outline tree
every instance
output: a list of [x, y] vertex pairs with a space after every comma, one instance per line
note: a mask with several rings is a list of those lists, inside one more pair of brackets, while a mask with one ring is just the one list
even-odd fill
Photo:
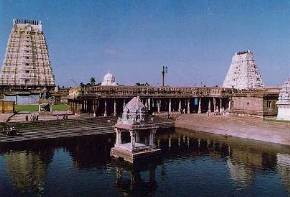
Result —
[[90, 79], [90, 83], [91, 85], [95, 85], [96, 81], [94, 77], [91, 77]]

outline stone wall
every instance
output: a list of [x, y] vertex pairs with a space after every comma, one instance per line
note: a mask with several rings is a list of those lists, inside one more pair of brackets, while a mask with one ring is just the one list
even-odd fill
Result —
[[231, 113], [238, 114], [252, 115], [263, 116], [263, 97], [253, 97], [243, 96], [240, 96], [236, 97], [232, 97], [232, 104]]

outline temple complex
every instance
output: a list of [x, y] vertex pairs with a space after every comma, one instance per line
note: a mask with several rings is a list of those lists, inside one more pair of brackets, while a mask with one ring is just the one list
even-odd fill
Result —
[[125, 104], [131, 99], [137, 95], [140, 96], [140, 100], [147, 108], [149, 112], [154, 114], [165, 113], [171, 114], [178, 113], [196, 113], [200, 114], [204, 113], [213, 114], [218, 114], [222, 115], [231, 113], [247, 115], [262, 116], [273, 116], [277, 115], [277, 110], [276, 101], [278, 100], [279, 90], [278, 88], [266, 88], [255, 90], [239, 90], [231, 88], [209, 87], [176, 87], [130, 86], [87, 86], [80, 89], [76, 90], [69, 95], [68, 100], [71, 111], [78, 114], [81, 113], [86, 113], [93, 114], [96, 116], [118, 116], [122, 114]]
[[[128, 162], [133, 163], [136, 161], [145, 160], [149, 157], [153, 157], [160, 153], [160, 149], [156, 148], [154, 141], [156, 131], [158, 127], [157, 127], [149, 117], [145, 106], [141, 101], [139, 97], [134, 97], [125, 105], [122, 116], [123, 117], [119, 118], [115, 126], [116, 140], [115, 146], [111, 150], [111, 156], [117, 158], [121, 158]], [[124, 138], [127, 132], [131, 135], [128, 143]]]
[[280, 91], [279, 98], [277, 102], [278, 112], [277, 119], [280, 120], [290, 120], [290, 81], [288, 80], [282, 85], [282, 89]]
[[115, 76], [110, 73], [107, 73], [104, 77], [102, 82], [101, 85], [104, 86], [115, 86], [117, 85]]
[[254, 56], [252, 52], [248, 50], [247, 51], [243, 51], [235, 53], [235, 55], [233, 56], [231, 64], [226, 76], [226, 77], [223, 83], [223, 87], [227, 88], [246, 89], [253, 89], [260, 88], [264, 87], [261, 75], [257, 66], [255, 63]]

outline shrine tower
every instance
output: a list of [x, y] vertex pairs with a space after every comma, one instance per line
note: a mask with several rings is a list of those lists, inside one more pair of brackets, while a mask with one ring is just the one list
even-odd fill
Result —
[[47, 44], [43, 30], [41, 21], [31, 20], [13, 19], [13, 26], [9, 37], [5, 56], [2, 67], [0, 81], [0, 85], [9, 87], [10, 88], [20, 87], [24, 88], [40, 88], [47, 87], [47, 88], [55, 86], [55, 82], [49, 57]]
[[261, 74], [255, 62], [253, 53], [249, 50], [245, 51], [242, 51], [238, 52], [233, 56], [231, 64], [226, 76], [226, 77], [223, 83], [223, 87], [226, 88], [247, 89], [252, 89], [263, 88], [264, 86], [262, 79]]

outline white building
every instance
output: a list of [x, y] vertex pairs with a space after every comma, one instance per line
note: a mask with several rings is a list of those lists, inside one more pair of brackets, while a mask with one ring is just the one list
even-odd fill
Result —
[[102, 82], [101, 85], [104, 86], [117, 86], [116, 80], [115, 76], [110, 73], [107, 73], [104, 77]]
[[232, 61], [230, 67], [228, 71], [225, 79], [223, 83], [223, 87], [227, 88], [246, 89], [250, 89], [261, 88], [264, 86], [261, 75], [257, 66], [255, 63], [253, 53], [249, 50], [245, 51], [243, 51], [235, 53], [236, 54], [232, 57]]
[[281, 89], [279, 94], [279, 98], [276, 104], [277, 104], [278, 109], [278, 113], [277, 118], [279, 120], [290, 120], [290, 94], [289, 96], [290, 90], [290, 80], [288, 80], [282, 85], [282, 89]]

